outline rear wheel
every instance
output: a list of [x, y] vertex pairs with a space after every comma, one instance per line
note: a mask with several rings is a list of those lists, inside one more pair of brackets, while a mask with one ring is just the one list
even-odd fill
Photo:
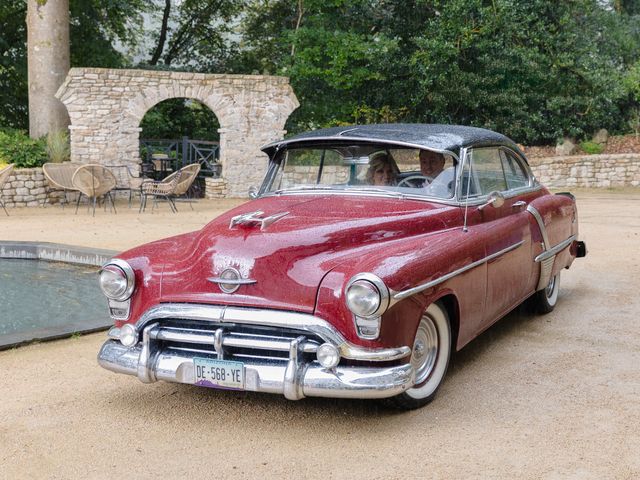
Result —
[[411, 362], [415, 372], [415, 386], [400, 394], [385, 401], [390, 406], [401, 409], [415, 409], [427, 404], [434, 399], [438, 389], [442, 382], [446, 373], [451, 353], [451, 331], [449, 319], [445, 308], [437, 302], [428, 307], [422, 317], [415, 336], [411, 357]]
[[537, 292], [531, 298], [531, 305], [536, 313], [543, 314], [547, 314], [554, 310], [555, 306], [557, 303], [560, 284], [560, 272], [550, 279], [549, 283], [544, 289]]

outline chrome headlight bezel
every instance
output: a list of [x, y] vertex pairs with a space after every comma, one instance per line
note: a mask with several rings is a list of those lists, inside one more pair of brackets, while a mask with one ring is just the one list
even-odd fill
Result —
[[[387, 309], [390, 303], [390, 291], [384, 282], [376, 275], [369, 273], [360, 273], [350, 279], [345, 288], [345, 302], [350, 311], [357, 317], [368, 319], [380, 317]], [[372, 294], [377, 296], [376, 305], [368, 310], [361, 310], [350, 298], [349, 292], [355, 286], [359, 286], [364, 289], [368, 289]]]
[[[99, 285], [102, 292], [108, 299], [123, 302], [131, 298], [132, 295], [135, 288], [135, 274], [132, 267], [125, 261], [120, 259], [113, 259], [103, 265], [100, 271]], [[122, 290], [123, 291], [115, 293], [105, 289], [103, 273], [108, 272], [112, 274], [121, 275], [124, 282]]]

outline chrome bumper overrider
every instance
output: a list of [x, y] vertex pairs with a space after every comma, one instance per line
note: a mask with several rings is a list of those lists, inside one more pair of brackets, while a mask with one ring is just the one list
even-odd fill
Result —
[[[282, 394], [290, 400], [297, 400], [308, 396], [346, 398], [381, 398], [390, 397], [401, 393], [413, 385], [414, 373], [410, 364], [390, 367], [337, 367], [328, 371], [315, 362], [304, 364], [291, 357], [287, 363], [275, 362], [264, 359], [253, 359], [243, 362], [245, 367], [245, 390], [251, 391]], [[161, 380], [180, 383], [193, 384], [195, 380], [193, 358], [202, 355], [186, 351], [162, 351], [154, 353], [140, 345], [128, 348], [113, 340], [108, 340], [102, 347], [98, 356], [99, 365], [112, 371], [136, 376], [145, 383]]]

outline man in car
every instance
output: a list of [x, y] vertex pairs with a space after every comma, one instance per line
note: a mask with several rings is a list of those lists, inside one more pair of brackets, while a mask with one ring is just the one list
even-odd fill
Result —
[[455, 171], [454, 167], [444, 169], [445, 163], [445, 156], [440, 153], [427, 150], [421, 150], [419, 154], [420, 166], [421, 174], [426, 177], [422, 186], [427, 194], [443, 198], [448, 198], [452, 196], [454, 183]]
[[419, 154], [420, 166], [421, 174], [427, 177], [427, 184], [432, 182], [439, 174], [443, 172], [445, 163], [445, 159], [443, 154], [427, 150], [421, 150]]

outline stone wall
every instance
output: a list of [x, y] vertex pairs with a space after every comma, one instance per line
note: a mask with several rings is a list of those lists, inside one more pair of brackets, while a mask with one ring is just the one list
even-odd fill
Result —
[[72, 68], [56, 95], [67, 107], [70, 119], [71, 160], [79, 162], [134, 166], [140, 162], [139, 151], [140, 122], [148, 110], [160, 102], [172, 98], [190, 98], [200, 101], [214, 112], [220, 122], [220, 159], [222, 166], [222, 174], [228, 185], [228, 195], [234, 197], [246, 197], [250, 186], [259, 184], [267, 167], [267, 157], [259, 150], [260, 146], [282, 138], [285, 132], [284, 126], [288, 117], [299, 105], [288, 79], [284, 77], [253, 75], [219, 75], [179, 72], [86, 68]]
[[222, 178], [217, 178], [205, 177], [205, 198], [210, 199], [225, 198], [228, 194], [227, 182]]
[[595, 155], [573, 156], [542, 158], [533, 158], [529, 159], [530, 166], [539, 181], [546, 186], [556, 188], [574, 187], [597, 188], [624, 187], [640, 187], [640, 154], [608, 154], [606, 155]]
[[41, 204], [45, 197], [45, 183], [46, 181], [41, 168], [30, 168], [26, 169], [15, 169], [2, 190], [2, 200], [6, 207], [14, 207], [37, 206]]

